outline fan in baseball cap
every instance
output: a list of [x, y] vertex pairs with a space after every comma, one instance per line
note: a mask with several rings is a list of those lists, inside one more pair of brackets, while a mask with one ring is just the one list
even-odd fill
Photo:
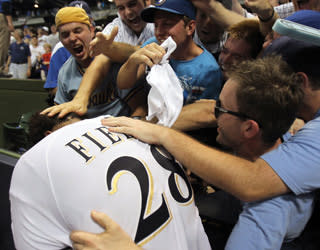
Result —
[[149, 22], [150, 23], [154, 22], [154, 15], [157, 10], [160, 10], [180, 15], [189, 17], [190, 19], [195, 20], [196, 18], [196, 9], [192, 3], [188, 0], [156, 0], [154, 4], [155, 5], [144, 9], [141, 13], [141, 17], [145, 22]]

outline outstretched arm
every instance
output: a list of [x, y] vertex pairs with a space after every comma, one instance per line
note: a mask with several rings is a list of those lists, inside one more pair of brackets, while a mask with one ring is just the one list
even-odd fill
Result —
[[73, 243], [73, 247], [75, 250], [79, 250], [83, 249], [90, 250], [141, 250], [141, 248], [137, 246], [126, 232], [115, 222], [109, 217], [103, 213], [95, 211], [92, 211], [91, 216], [93, 220], [105, 230], [105, 231], [99, 234], [95, 234], [81, 231], [73, 231], [70, 236]]
[[126, 61], [130, 55], [140, 48], [139, 46], [134, 46], [126, 43], [116, 42], [114, 40], [118, 32], [118, 28], [116, 25], [112, 30], [110, 34], [110, 35], [103, 34], [102, 32], [98, 32], [95, 39], [91, 41], [90, 46], [90, 54], [92, 57], [96, 56], [100, 54], [104, 54], [105, 56], [109, 57], [111, 61], [116, 62], [122, 63]]
[[74, 112], [80, 115], [84, 115], [87, 111], [87, 108], [91, 94], [95, 89], [102, 81], [106, 76], [109, 71], [111, 65], [111, 61], [107, 57], [103, 55], [99, 55], [93, 60], [83, 76], [80, 86], [76, 95], [72, 101], [64, 103], [54, 106], [48, 108], [42, 111], [41, 114], [46, 114], [49, 116], [53, 116], [59, 113], [59, 118], [63, 117], [70, 112]]
[[[121, 43], [112, 42], [117, 33], [117, 26], [112, 31], [110, 35], [103, 35], [104, 40], [101, 41], [99, 49], [103, 47], [102, 43], [105, 42], [106, 44], [105, 48], [103, 52], [109, 51], [110, 58], [102, 54], [96, 56], [87, 69], [81, 81], [80, 86], [77, 93], [72, 101], [68, 102], [48, 108], [42, 111], [41, 114], [48, 114], [49, 116], [53, 116], [59, 113], [59, 118], [63, 117], [70, 112], [74, 112], [80, 115], [84, 115], [87, 111], [87, 107], [89, 102], [90, 97], [93, 92], [101, 83], [108, 73], [111, 66], [113, 60], [123, 62], [137, 49], [137, 47]], [[99, 53], [97, 51], [91, 53]]]
[[194, 103], [186, 105], [183, 107], [176, 121], [171, 128], [182, 131], [189, 131], [207, 127], [216, 127], [216, 119], [214, 115], [215, 100], [203, 99], [197, 101]]
[[162, 145], [180, 162], [191, 171], [206, 181], [232, 194], [242, 200], [247, 201], [252, 201], [264, 199], [289, 192], [289, 189], [280, 178], [266, 162], [260, 158], [254, 162], [249, 161], [215, 149], [204, 145], [184, 134], [169, 128], [124, 117], [110, 118], [102, 120], [102, 125], [110, 126], [109, 130], [115, 132], [126, 133], [148, 143], [153, 144]]
[[274, 23], [279, 17], [277, 13], [275, 11], [269, 0], [246, 0], [245, 2], [246, 6], [250, 8], [259, 18], [260, 30], [262, 34], [266, 36], [271, 30], [272, 32], [272, 27]]
[[225, 29], [227, 29], [232, 25], [241, 21], [245, 19], [246, 18], [234, 11], [226, 9], [219, 1], [213, 0], [192, 0], [192, 2], [195, 6], [196, 7], [205, 13], [216, 23], [221, 27]]

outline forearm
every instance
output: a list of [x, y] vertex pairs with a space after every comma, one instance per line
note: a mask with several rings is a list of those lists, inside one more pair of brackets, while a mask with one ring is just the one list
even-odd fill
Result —
[[202, 178], [206, 181], [232, 194], [238, 198], [245, 201], [251, 201], [263, 199], [288, 192], [289, 190], [269, 165], [261, 159], [254, 162], [248, 161], [239, 157], [234, 156], [206, 146], [187, 136], [181, 133], [171, 129], [164, 128], [161, 132], [159, 130], [157, 133], [159, 144], [163, 145], [176, 159], [194, 173]]
[[[265, 37], [270, 31], [271, 33], [273, 25], [275, 22], [279, 17], [277, 13], [275, 12], [273, 8], [271, 9], [273, 10], [269, 10], [269, 14], [267, 15], [265, 15], [264, 19], [261, 19], [262, 15], [259, 20], [260, 30], [261, 32]], [[267, 19], [270, 18], [270, 17], [272, 16], [272, 18], [271, 19]], [[264, 20], [269, 20], [267, 21], [262, 21]], [[273, 17], [272, 15], [273, 13]]]
[[207, 127], [215, 127], [216, 125], [216, 119], [213, 113], [215, 104], [215, 100], [206, 100], [208, 101], [204, 101], [198, 102], [184, 106], [178, 118], [175, 123], [174, 122], [173, 128], [181, 131], [188, 131], [202, 128]]
[[99, 86], [108, 73], [111, 65], [111, 62], [107, 57], [103, 55], [99, 55], [93, 60], [83, 76], [78, 90], [76, 95], [74, 99], [82, 102], [87, 104], [91, 95], [95, 89]]
[[140, 48], [139, 46], [133, 46], [129, 44], [118, 42], [113, 42], [110, 48], [107, 48], [107, 49], [103, 51], [103, 54], [110, 58], [111, 61], [121, 63], [125, 62], [130, 56], [132, 54]]
[[27, 61], [28, 63], [28, 68], [30, 71], [32, 66], [31, 63], [31, 57], [29, 56]]
[[9, 31], [12, 31], [10, 32], [14, 31], [14, 28], [12, 20], [12, 16], [8, 15], [6, 17], [8, 25]]
[[229, 28], [232, 25], [239, 22], [244, 20], [246, 18], [241, 15], [240, 14], [230, 10], [226, 9], [220, 2], [211, 0], [209, 6], [209, 7], [206, 11], [209, 16], [218, 24], [225, 29]]
[[123, 64], [118, 73], [117, 80], [117, 85], [119, 89], [125, 89], [132, 88], [137, 81], [138, 79], [139, 70], [140, 64], [135, 63], [134, 60], [130, 60], [130, 57], [127, 62]]

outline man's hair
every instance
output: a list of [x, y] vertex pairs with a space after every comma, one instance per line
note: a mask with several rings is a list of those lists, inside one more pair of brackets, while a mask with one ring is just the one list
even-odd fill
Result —
[[264, 43], [264, 37], [260, 31], [259, 22], [256, 20], [250, 19], [246, 19], [229, 27], [228, 32], [228, 36], [232, 38], [240, 40], [241, 39], [245, 40], [250, 46], [251, 48], [251, 53], [250, 53], [252, 58], [256, 58], [260, 51], [261, 51], [263, 43]]
[[282, 60], [280, 56], [270, 56], [262, 59], [244, 61], [234, 67], [228, 72], [228, 76], [239, 84], [236, 95], [239, 112], [247, 115], [258, 123], [262, 132], [262, 139], [266, 145], [271, 145], [280, 137], [287, 132], [290, 126], [296, 117], [298, 109], [304, 95], [301, 78], [292, 70], [286, 62]]
[[32, 144], [36, 144], [46, 136], [46, 132], [49, 131], [53, 131], [53, 128], [73, 118], [80, 118], [80, 116], [75, 113], [71, 113], [66, 116], [62, 118], [58, 118], [58, 115], [51, 117], [41, 114], [38, 112], [34, 114], [30, 117], [29, 124], [29, 139]]

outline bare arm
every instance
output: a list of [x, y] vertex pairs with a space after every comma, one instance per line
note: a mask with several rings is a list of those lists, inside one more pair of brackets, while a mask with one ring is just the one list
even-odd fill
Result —
[[14, 30], [14, 28], [12, 20], [12, 16], [8, 15], [6, 17], [8, 24], [8, 28], [10, 32], [13, 32]]
[[[139, 48], [134, 46], [123, 43], [119, 43], [113, 42], [114, 38], [118, 32], [117, 27], [115, 27], [109, 36], [101, 34], [103, 38], [93, 45], [90, 45], [92, 50], [96, 49], [95, 51], [91, 51], [92, 54], [99, 54], [100, 52], [104, 52], [110, 56], [111, 58], [108, 57], [103, 54], [96, 56], [87, 69], [82, 79], [77, 93], [72, 101], [68, 102], [45, 109], [40, 113], [45, 114], [52, 116], [58, 113], [60, 118], [71, 112], [75, 112], [80, 115], [84, 115], [87, 111], [87, 107], [89, 102], [90, 97], [94, 90], [98, 87], [109, 72], [112, 62], [112, 60], [119, 62], [123, 62], [128, 59], [131, 54]], [[104, 48], [104, 51], [100, 51], [101, 48]], [[95, 47], [96, 44], [99, 47]]]
[[257, 14], [259, 18], [260, 30], [262, 34], [266, 36], [271, 30], [272, 32], [272, 27], [274, 23], [279, 17], [278, 15], [274, 10], [273, 6], [270, 4], [269, 0], [246, 0], [245, 3], [253, 12]]
[[175, 130], [160, 126], [124, 117], [118, 118], [109, 118], [102, 121], [105, 126], [111, 126], [110, 131], [130, 134], [141, 140], [151, 144], [163, 145], [175, 158], [191, 171], [202, 178], [206, 181], [232, 194], [242, 200], [247, 201], [252, 201], [259, 200], [283, 194], [290, 191], [280, 178], [267, 163], [260, 158], [254, 162], [249, 161], [220, 151], [209, 147], [202, 144], [188, 136]]
[[118, 32], [118, 28], [116, 25], [111, 32], [110, 35], [103, 34], [102, 32], [98, 32], [95, 39], [90, 43], [90, 50], [91, 56], [96, 56], [100, 54], [104, 54], [105, 56], [109, 57], [111, 61], [116, 62], [122, 63], [126, 61], [129, 57], [132, 54], [140, 48], [139, 46], [135, 46], [128, 44], [119, 42], [115, 42], [113, 41]]
[[209, 16], [216, 23], [223, 28], [226, 29], [232, 25], [241, 21], [245, 19], [241, 14], [237, 13], [234, 11], [226, 9], [221, 3], [215, 0], [192, 0], [192, 3], [198, 8]]
[[83, 115], [87, 112], [87, 108], [91, 94], [102, 81], [108, 73], [111, 65], [111, 61], [105, 55], [100, 55], [95, 58], [87, 69], [85, 73], [82, 78], [80, 86], [76, 95], [72, 101], [68, 102], [48, 108], [42, 111], [41, 114], [47, 114], [50, 116], [60, 113], [59, 116], [60, 118], [71, 112], [75, 112], [79, 114], [79, 115]]
[[165, 54], [165, 50], [159, 45], [155, 43], [151, 43], [142, 48], [141, 48], [131, 55], [127, 61], [123, 64], [119, 71], [117, 78], [117, 84], [118, 88], [123, 89], [127, 89], [133, 87], [136, 82], [144, 75], [145, 67], [147, 66], [151, 67], [155, 64], [159, 63]]
[[202, 128], [207, 127], [215, 127], [216, 125], [216, 119], [214, 115], [215, 100], [200, 100], [196, 102], [188, 105], [186, 105], [183, 107], [179, 116], [172, 128], [182, 131], [188, 131]]
[[31, 75], [31, 66], [32, 68], [31, 63], [31, 56], [28, 56], [27, 61], [28, 64], [27, 75], [29, 78]]

